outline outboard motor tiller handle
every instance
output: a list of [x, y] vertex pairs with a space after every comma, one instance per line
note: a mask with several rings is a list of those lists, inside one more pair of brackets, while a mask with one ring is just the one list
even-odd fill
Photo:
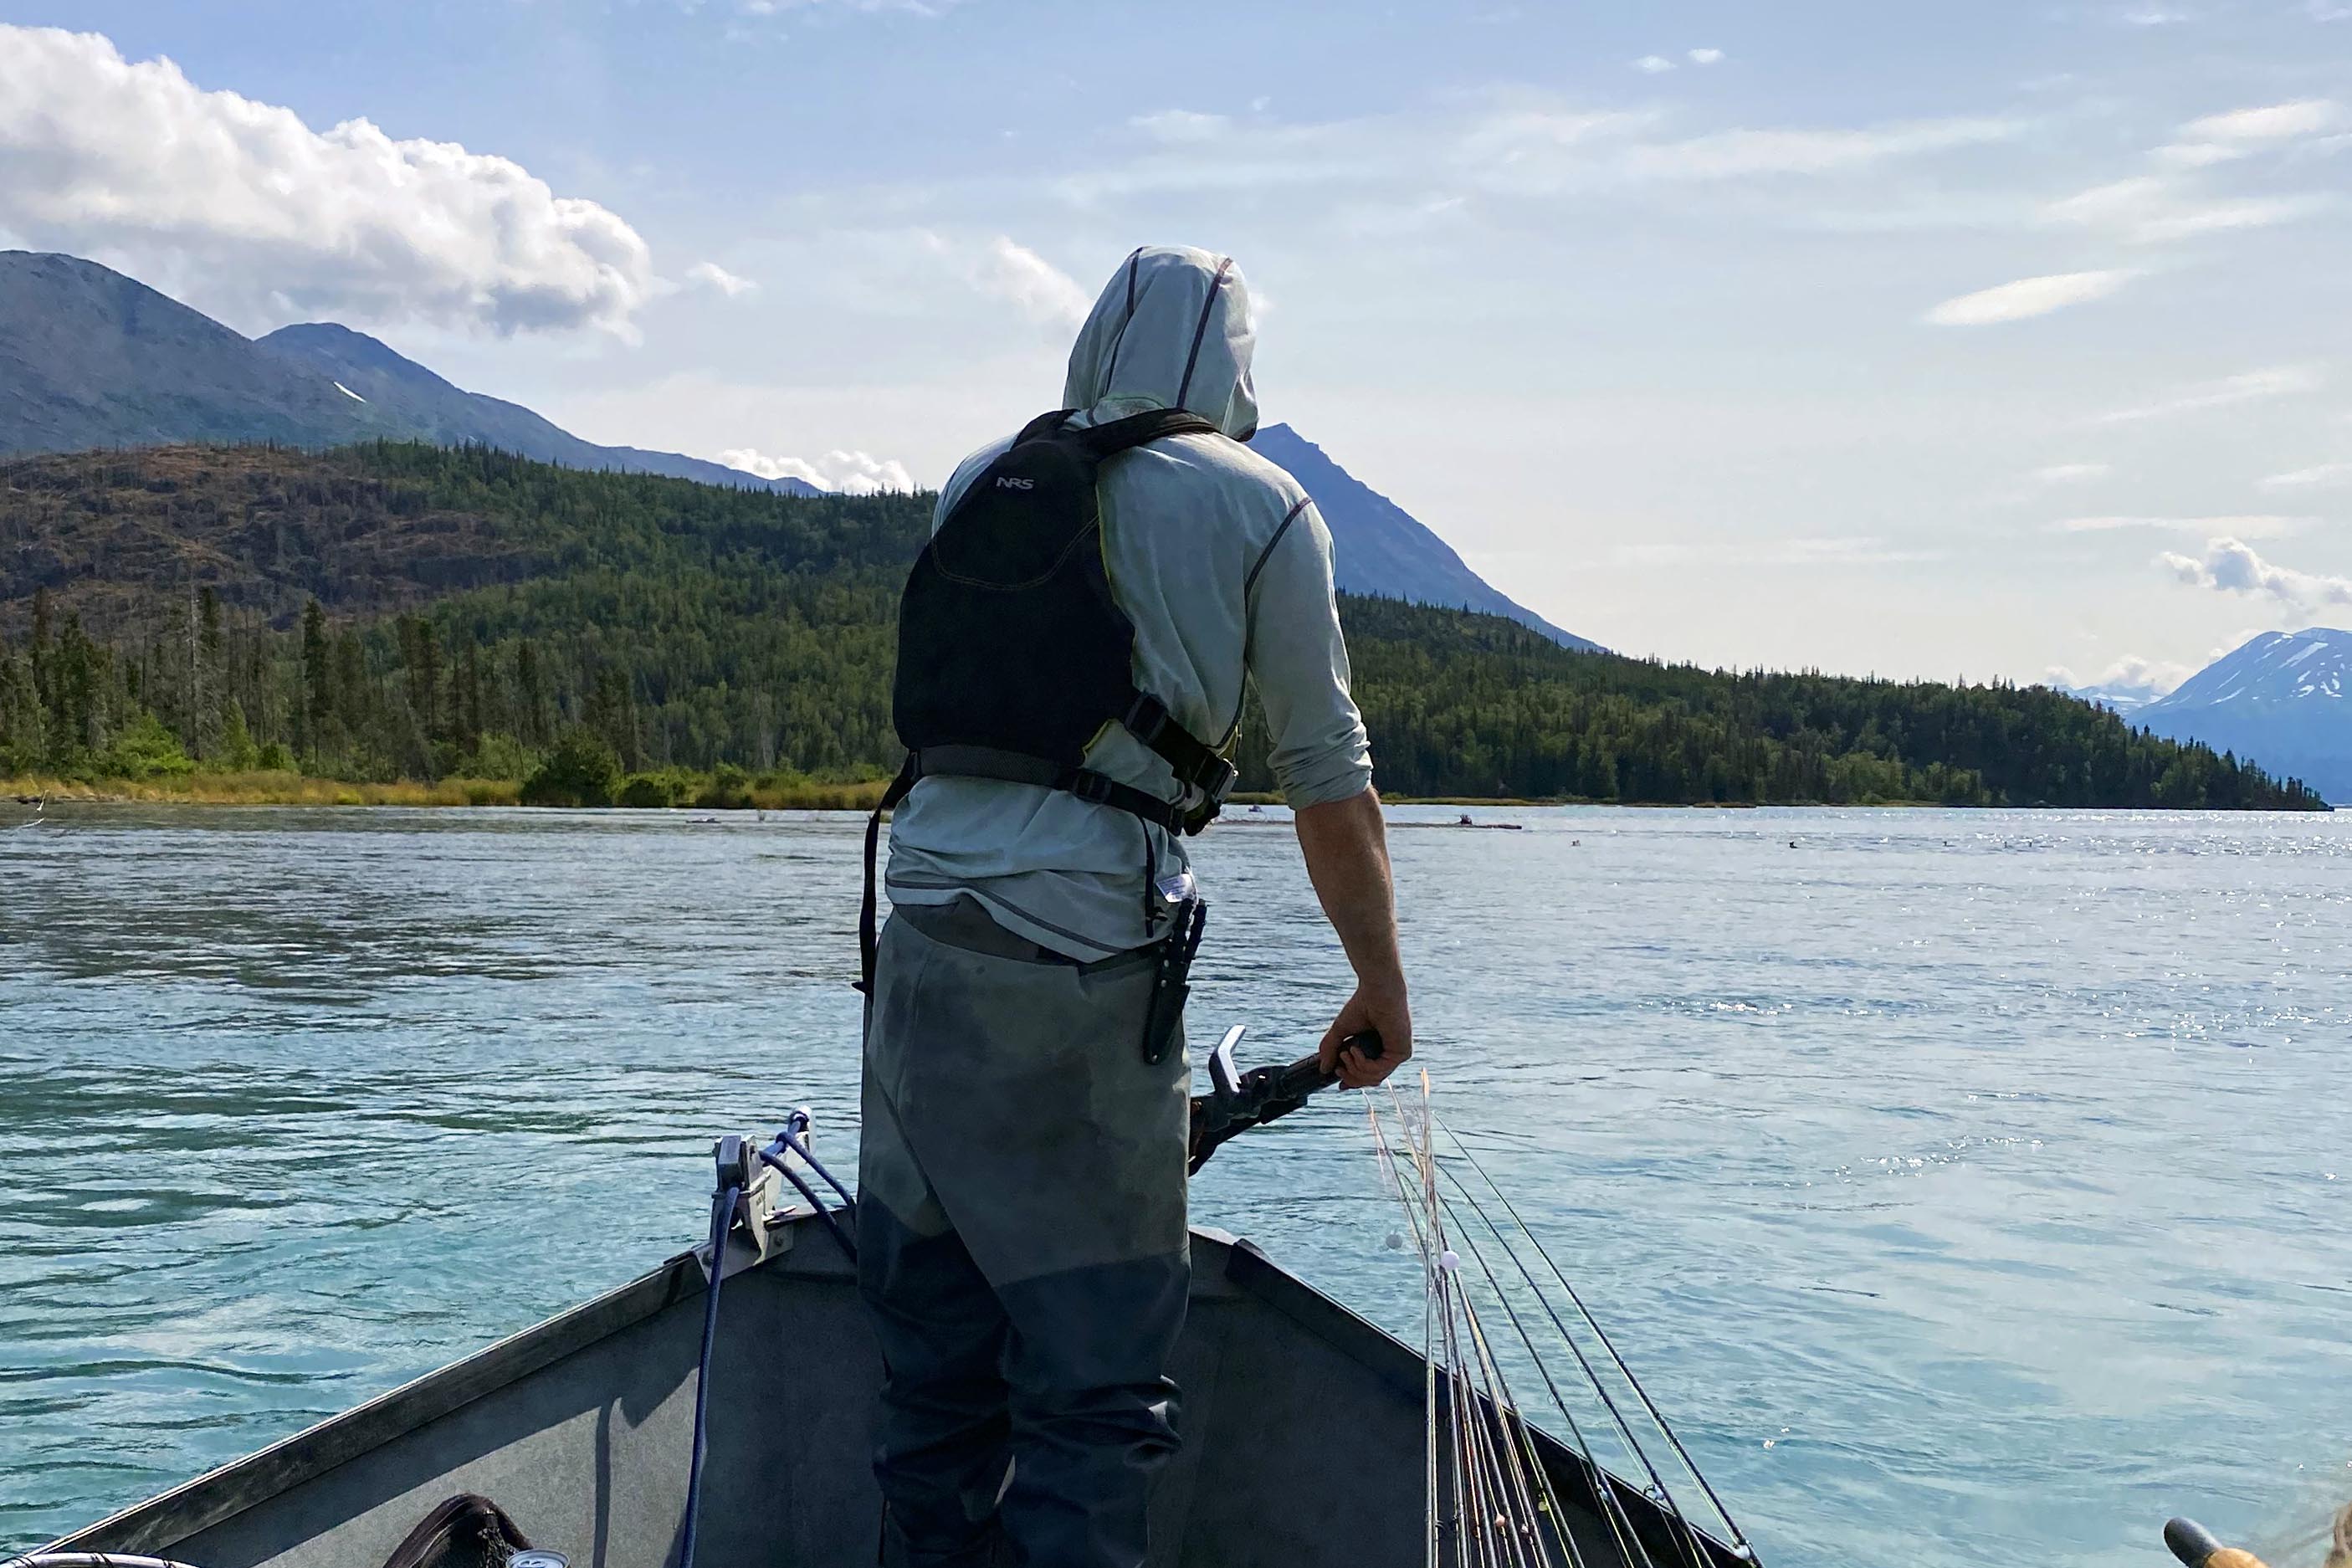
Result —
[[[1267, 1123], [1301, 1108], [1314, 1093], [1338, 1082], [1336, 1075], [1324, 1073], [1318, 1052], [1279, 1068], [1265, 1067], [1237, 1072], [1234, 1049], [1246, 1030], [1238, 1025], [1228, 1031], [1208, 1058], [1213, 1092], [1192, 1100], [1188, 1173], [1196, 1174], [1219, 1145], [1244, 1131]], [[1371, 1061], [1381, 1058], [1385, 1047], [1377, 1031], [1367, 1030], [1342, 1040], [1342, 1049], [1352, 1049]]]

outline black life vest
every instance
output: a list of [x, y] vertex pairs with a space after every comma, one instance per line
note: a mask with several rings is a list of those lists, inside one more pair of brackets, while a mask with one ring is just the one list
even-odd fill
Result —
[[[1154, 410], [1087, 428], [1069, 428], [1072, 410], [1042, 415], [971, 481], [915, 562], [901, 598], [892, 718], [908, 757], [868, 824], [861, 930], [865, 982], [871, 987], [876, 912], [875, 866], [880, 818], [927, 776], [989, 777], [1061, 790], [1178, 833], [1196, 833], [1215, 816], [1237, 773], [1219, 750], [1190, 733], [1133, 680], [1134, 626], [1115, 600], [1104, 564], [1097, 480], [1102, 464], [1134, 447], [1175, 433], [1216, 433], [1213, 423], [1183, 410]], [[1111, 724], [1122, 725], [1169, 764], [1184, 794], [1172, 802], [1086, 767], [1086, 751]]]

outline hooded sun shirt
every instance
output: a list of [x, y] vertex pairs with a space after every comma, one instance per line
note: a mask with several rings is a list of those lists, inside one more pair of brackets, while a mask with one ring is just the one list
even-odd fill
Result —
[[[1242, 446], [1258, 419], [1249, 372], [1254, 333], [1246, 285], [1230, 259], [1189, 247], [1148, 247], [1129, 258], [1096, 303], [1072, 351], [1062, 406], [1082, 411], [1074, 424], [1098, 424], [1147, 410], [1181, 407], [1215, 423], [1223, 435], [1175, 435], [1111, 460], [1103, 469], [1098, 489], [1106, 565], [1116, 600], [1135, 625], [1133, 679], [1192, 734], [1213, 745], [1228, 744], [1240, 726], [1245, 679], [1257, 690], [1273, 742], [1271, 766], [1286, 802], [1297, 808], [1349, 798], [1370, 787], [1371, 767], [1365, 731], [1349, 691], [1349, 665], [1334, 602], [1331, 538], [1312, 503], [1289, 474]], [[923, 778], [893, 816], [886, 888], [894, 904], [940, 904], [968, 894], [1009, 931], [1082, 961], [1108, 957], [1166, 934], [1145, 924], [1145, 868], [1164, 878], [1188, 869], [1182, 840], [1128, 813], [1038, 786], [954, 775]], [[1170, 767], [1121, 726], [1111, 723], [1087, 752], [1087, 766], [1171, 801], [1180, 793]], [[942, 490], [932, 526], [938, 528], [975, 477], [1011, 446], [1008, 437], [965, 458]]]

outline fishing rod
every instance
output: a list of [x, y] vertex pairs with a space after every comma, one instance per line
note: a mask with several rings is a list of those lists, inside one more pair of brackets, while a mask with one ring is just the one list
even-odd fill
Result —
[[[1406, 1214], [1424, 1272], [1431, 1525], [1424, 1551], [1432, 1568], [1582, 1562], [1577, 1534], [1552, 1497], [1547, 1464], [1486, 1328], [1485, 1306], [1496, 1307], [1568, 1429], [1566, 1454], [1582, 1466], [1594, 1522], [1613, 1562], [1633, 1568], [1702, 1568], [1725, 1562], [1754, 1563], [1758, 1553], [1579, 1294], [1497, 1184], [1435, 1112], [1425, 1073], [1417, 1097], [1387, 1096], [1396, 1128], [1393, 1139], [1377, 1101], [1367, 1101], [1376, 1156]], [[1561, 1345], [1647, 1485], [1622, 1480], [1604, 1467], [1554, 1371]], [[1635, 1416], [1646, 1416], [1729, 1531], [1729, 1542], [1712, 1540], [1691, 1520], [1634, 1427]], [[1508, 1232], [1454, 1167], [1465, 1163], [1510, 1219]], [[1623, 1403], [1609, 1390], [1608, 1373], [1632, 1391], [1633, 1402]], [[1538, 1322], [1548, 1323], [1558, 1342], [1549, 1347], [1538, 1343]], [[2209, 1568], [2255, 1568], [2225, 1557]], [[1539, 1312], [1523, 1315], [1518, 1303], [1530, 1299]], [[1531, 1247], [1549, 1280], [1523, 1254]], [[1591, 1354], [1580, 1341], [1587, 1335], [1599, 1342]]]

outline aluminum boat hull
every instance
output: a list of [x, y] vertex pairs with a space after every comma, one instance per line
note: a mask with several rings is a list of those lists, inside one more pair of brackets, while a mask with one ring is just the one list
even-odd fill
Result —
[[[707, 1270], [689, 1252], [630, 1283], [352, 1410], [59, 1541], [53, 1550], [142, 1553], [209, 1568], [376, 1568], [435, 1505], [461, 1491], [493, 1499], [539, 1546], [563, 1553], [574, 1568], [666, 1568], [677, 1561], [688, 1473]], [[1420, 1354], [1282, 1269], [1245, 1241], [1196, 1230], [1192, 1310], [1173, 1373], [1182, 1389], [1183, 1448], [1159, 1476], [1152, 1500], [1155, 1568], [1407, 1568], [1425, 1562], [1424, 1363]], [[824, 1228], [805, 1215], [782, 1222], [764, 1260], [730, 1247], [712, 1383], [708, 1473], [697, 1557], [703, 1568], [860, 1568], [876, 1561], [880, 1503], [868, 1467], [879, 1366], [846, 1259]], [[1592, 1510], [1598, 1485], [1611, 1487], [1655, 1563], [1690, 1564], [1695, 1544], [1637, 1489], [1596, 1475], [1563, 1446], [1538, 1439], [1589, 1566], [1643, 1563]], [[1740, 1563], [1729, 1547], [1702, 1534], [1694, 1542], [1709, 1568]]]

